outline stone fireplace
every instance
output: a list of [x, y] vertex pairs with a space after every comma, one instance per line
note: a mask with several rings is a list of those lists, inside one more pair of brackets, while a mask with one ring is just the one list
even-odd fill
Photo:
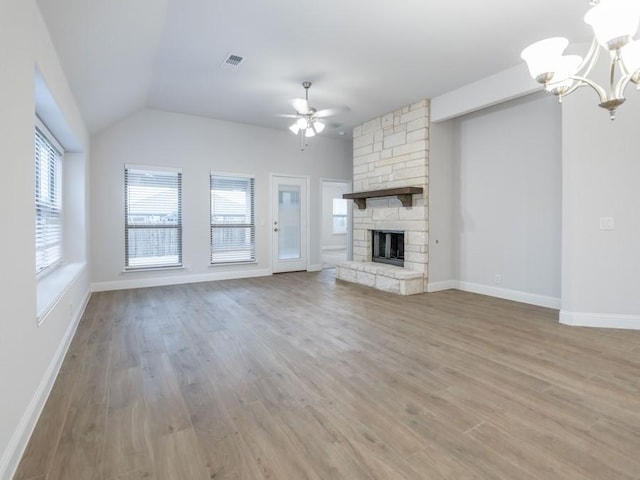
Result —
[[[404, 295], [426, 292], [428, 276], [428, 176], [429, 101], [426, 99], [364, 123], [354, 129], [353, 192], [367, 192], [373, 195], [353, 203], [353, 261], [338, 264], [336, 275], [338, 279], [354, 282]], [[373, 262], [375, 236], [372, 231], [403, 232], [403, 265]], [[410, 195], [392, 195], [375, 199], [377, 193], [395, 190], [412, 191]]]

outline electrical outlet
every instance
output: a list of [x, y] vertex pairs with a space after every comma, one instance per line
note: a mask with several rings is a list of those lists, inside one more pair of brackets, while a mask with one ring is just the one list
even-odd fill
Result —
[[613, 217], [600, 217], [599, 222], [599, 226], [600, 230], [614, 230], [614, 226], [615, 222]]
[[498, 285], [502, 284], [501, 283], [501, 274], [495, 274], [494, 279], [494, 283]]

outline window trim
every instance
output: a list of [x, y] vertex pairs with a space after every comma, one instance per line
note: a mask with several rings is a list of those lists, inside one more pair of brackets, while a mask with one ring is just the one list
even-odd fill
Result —
[[[44, 277], [50, 274], [65, 263], [65, 226], [64, 203], [64, 158], [66, 153], [64, 148], [43, 121], [36, 115], [34, 123], [34, 141], [39, 129], [41, 135], [49, 142], [59, 156], [58, 158], [59, 166], [57, 185], [60, 205], [59, 210], [61, 232], [60, 239], [60, 258], [40, 270], [37, 270], [38, 265], [36, 261], [36, 279], [38, 282]], [[38, 183], [35, 170], [35, 158], [36, 154], [34, 145], [34, 218], [37, 224], [37, 194]], [[34, 234], [37, 234], [37, 228]], [[37, 238], [34, 237], [34, 243]]]
[[[255, 203], [256, 175], [251, 173], [240, 173], [216, 171], [213, 170], [209, 172], [209, 267], [254, 264], [258, 263], [256, 253], [256, 232], [257, 230], [255, 210]], [[249, 224], [215, 225], [211, 222], [213, 215], [213, 206], [211, 198], [211, 183], [213, 177], [241, 178], [253, 180], [252, 190], [251, 215], [252, 223]], [[253, 245], [252, 258], [245, 260], [233, 260], [212, 262], [213, 250], [213, 231], [215, 227], [220, 228], [240, 227], [239, 228], [252, 228]]]
[[[183, 224], [182, 191], [182, 169], [174, 167], [167, 167], [155, 165], [131, 164], [124, 164], [123, 172], [124, 176], [124, 263], [123, 272], [129, 273], [133, 272], [184, 269], [183, 252]], [[180, 222], [176, 225], [129, 225], [128, 204], [127, 186], [128, 184], [128, 170], [152, 171], [177, 174], [178, 178], [178, 209]], [[178, 263], [174, 264], [161, 264], [138, 266], [128, 266], [128, 241], [129, 229], [140, 229], [142, 228], [177, 229], [178, 235]]]

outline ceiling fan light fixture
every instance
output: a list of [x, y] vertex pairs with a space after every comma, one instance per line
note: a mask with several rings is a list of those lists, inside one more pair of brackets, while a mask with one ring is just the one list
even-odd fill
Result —
[[[301, 147], [303, 151], [308, 144], [307, 139], [316, 136], [325, 130], [326, 125], [318, 119], [350, 111], [349, 107], [337, 107], [319, 110], [309, 104], [309, 89], [313, 83], [306, 81], [301, 84], [305, 90], [305, 99], [295, 99], [291, 101], [292, 105], [295, 110], [295, 115], [282, 115], [283, 117], [296, 118], [295, 123], [289, 126], [289, 130], [294, 134], [300, 137]], [[332, 124], [331, 127], [339, 126], [339, 124]]]

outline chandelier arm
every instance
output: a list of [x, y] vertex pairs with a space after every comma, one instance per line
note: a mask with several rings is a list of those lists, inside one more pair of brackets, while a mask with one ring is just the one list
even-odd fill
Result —
[[616, 86], [615, 93], [616, 97], [619, 98], [623, 97], [624, 92], [630, 81], [634, 80], [640, 73], [640, 68], [634, 71], [629, 71], [622, 57], [618, 52], [616, 57], [621, 70], [623, 75], [618, 82]]
[[[618, 50], [616, 54], [618, 58], [619, 63], [623, 76], [626, 76], [630, 74], [630, 73], [624, 61]], [[635, 73], [637, 72], [632, 72]]]
[[606, 91], [595, 82], [585, 77], [579, 76], [572, 76], [568, 79], [576, 80], [577, 83], [571, 87], [568, 91], [559, 96], [564, 97], [572, 93], [577, 89], [583, 86], [587, 85], [591, 87], [598, 95], [601, 103], [606, 102], [608, 97]]
[[622, 76], [619, 81], [614, 92], [616, 98], [622, 98], [623, 96], [624, 91], [626, 88], [628, 84], [632, 79], [633, 77], [640, 69], [639, 70], [635, 72], [630, 74], [628, 73]]
[[[591, 44], [588, 52], [584, 59], [575, 72], [580, 72], [584, 69], [580, 76], [569, 77], [579, 81], [559, 97], [567, 96], [579, 88], [589, 83], [586, 78], [592, 71], [599, 58], [600, 52], [600, 46], [595, 36]], [[606, 99], [606, 92], [601, 88], [595, 84], [589, 85], [596, 90], [601, 100]]]
[[579, 88], [584, 86], [586, 85], [580, 82], [575, 83], [572, 87], [565, 92], [560, 95], [557, 96], [560, 98], [561, 98], [565, 97], [569, 95]]
[[631, 81], [635, 77], [639, 76], [640, 72], [640, 68], [637, 69], [633, 71], [630, 71], [627, 66], [625, 62], [623, 57], [618, 52], [617, 54], [621, 71], [622, 71], [624, 77], [630, 77]]
[[[609, 79], [609, 91], [613, 94], [614, 98], [618, 98], [617, 92], [617, 88], [620, 84], [616, 86], [615, 79], [616, 70], [616, 66], [619, 62], [617, 54], [611, 56], [610, 64]], [[625, 77], [623, 76], [621, 80]]]
[[[590, 74], [598, 60], [600, 52], [600, 47], [598, 42], [596, 38], [594, 37], [588, 52], [584, 59], [576, 71], [576, 73], [580, 72], [581, 76], [586, 77]], [[581, 70], [586, 69], [583, 71]]]

